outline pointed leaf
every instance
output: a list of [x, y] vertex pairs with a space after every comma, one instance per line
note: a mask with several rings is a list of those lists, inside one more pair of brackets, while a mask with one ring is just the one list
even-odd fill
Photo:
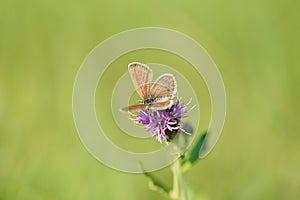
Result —
[[192, 146], [187, 152], [186, 151], [182, 157], [181, 164], [183, 171], [186, 171], [192, 166], [199, 160], [199, 152], [202, 146], [204, 141], [207, 134], [207, 132], [204, 132]]

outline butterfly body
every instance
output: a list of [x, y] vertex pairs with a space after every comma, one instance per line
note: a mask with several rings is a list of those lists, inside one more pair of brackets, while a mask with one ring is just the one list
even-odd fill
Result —
[[160, 110], [168, 108], [172, 104], [172, 100], [177, 92], [176, 79], [172, 74], [166, 73], [157, 78], [151, 87], [152, 74], [152, 70], [146, 65], [138, 62], [133, 62], [128, 65], [128, 70], [135, 88], [137, 92], [141, 99], [141, 103], [129, 106], [122, 109], [124, 111], [129, 111], [143, 109], [149, 109]]
[[150, 99], [146, 99], [142, 102], [145, 104], [150, 104], [154, 102], [156, 100], [153, 98], [148, 98]]

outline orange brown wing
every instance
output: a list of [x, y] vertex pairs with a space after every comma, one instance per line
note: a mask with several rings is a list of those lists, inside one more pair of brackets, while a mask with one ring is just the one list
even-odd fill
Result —
[[122, 108], [121, 111], [128, 112], [129, 111], [133, 111], [137, 110], [146, 109], [146, 107], [149, 105], [145, 104], [135, 104], [137, 105], [133, 105], [126, 107]]

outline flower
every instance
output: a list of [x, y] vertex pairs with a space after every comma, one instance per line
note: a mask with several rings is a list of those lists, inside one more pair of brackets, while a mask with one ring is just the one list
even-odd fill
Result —
[[175, 104], [173, 104], [170, 108], [163, 110], [157, 110], [153, 111], [149, 110], [140, 110], [138, 114], [134, 120], [135, 120], [139, 123], [137, 124], [146, 125], [145, 129], [150, 132], [152, 133], [152, 137], [153, 139], [157, 139], [161, 144], [163, 140], [168, 146], [168, 142], [172, 140], [176, 135], [179, 129], [185, 133], [190, 134], [188, 133], [182, 129], [180, 123], [182, 118], [187, 117], [187, 114], [192, 108], [193, 110], [194, 106], [189, 110], [186, 109], [188, 105], [191, 101], [189, 103], [185, 104], [180, 104], [178, 99]]

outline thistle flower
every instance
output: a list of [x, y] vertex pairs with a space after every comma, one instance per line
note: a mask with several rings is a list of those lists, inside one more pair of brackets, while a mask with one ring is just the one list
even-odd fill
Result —
[[187, 113], [192, 109], [196, 106], [193, 106], [191, 109], [187, 110], [187, 106], [188, 106], [191, 101], [189, 101], [189, 103], [185, 104], [180, 104], [179, 101], [181, 100], [177, 100], [175, 104], [174, 104], [169, 108], [165, 110], [159, 110], [155, 111], [147, 110], [140, 110], [135, 120], [139, 123], [137, 124], [146, 125], [145, 129], [150, 132], [152, 133], [152, 137], [153, 139], [157, 139], [161, 144], [163, 140], [168, 146], [168, 142], [172, 140], [176, 135], [179, 130], [183, 131], [184, 133], [189, 134], [188, 132], [187, 132], [183, 129], [182, 128], [180, 123], [182, 118], [187, 117]]

